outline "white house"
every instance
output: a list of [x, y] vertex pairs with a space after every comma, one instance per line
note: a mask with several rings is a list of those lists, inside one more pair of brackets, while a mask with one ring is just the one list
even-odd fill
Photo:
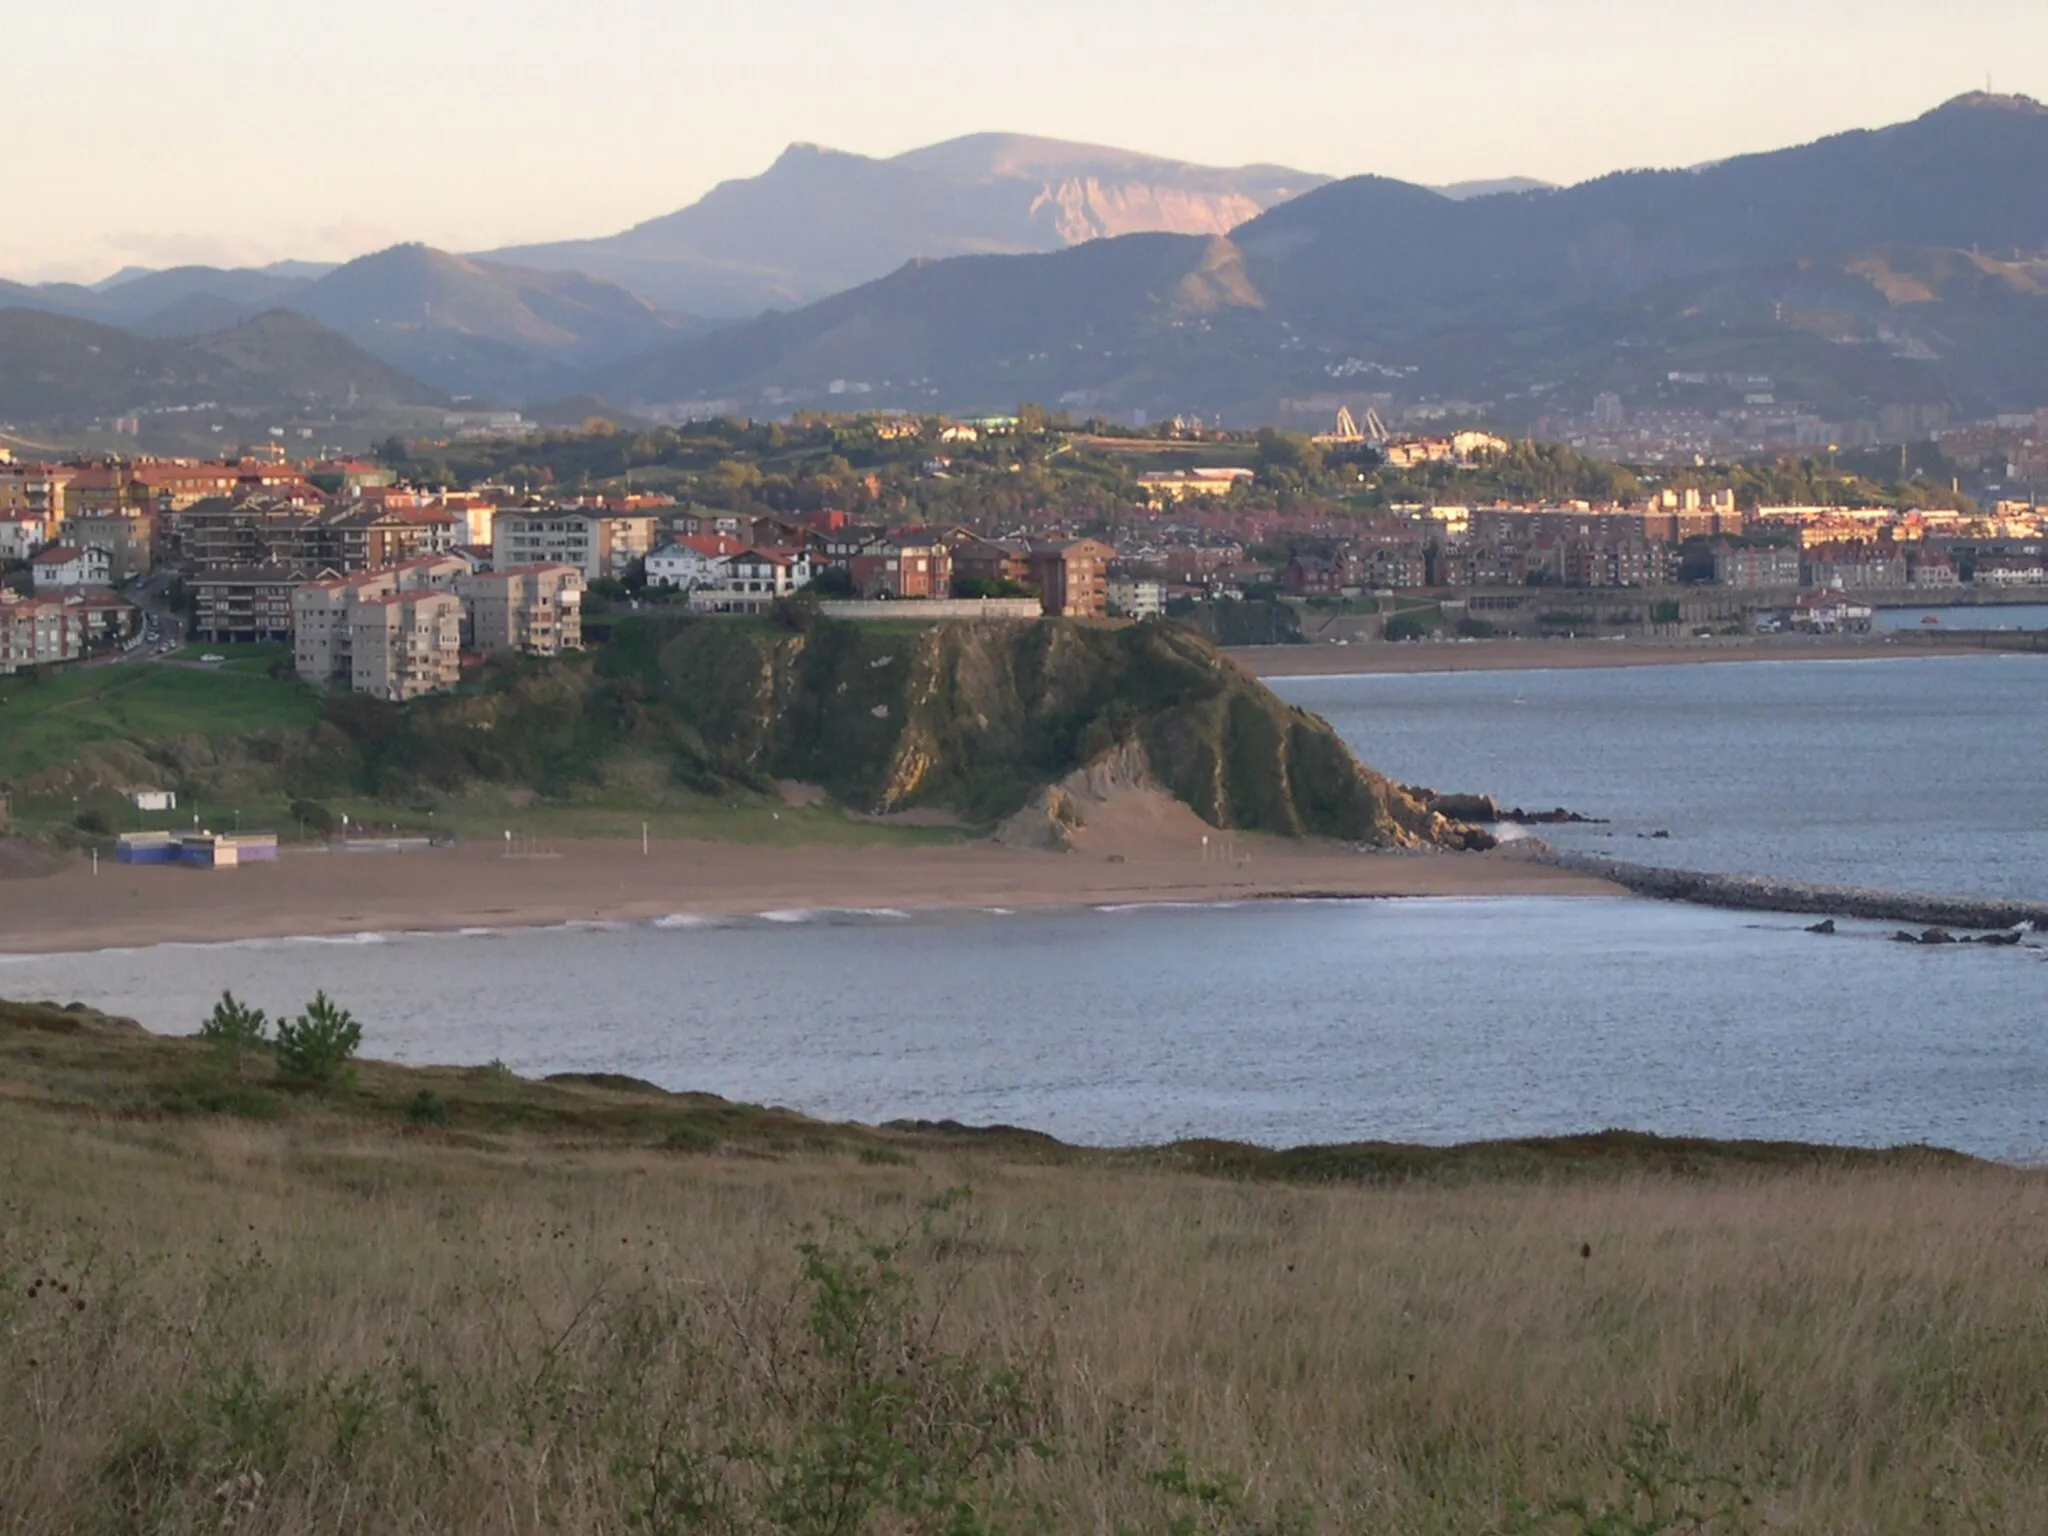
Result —
[[715, 535], [674, 538], [646, 556], [645, 569], [649, 586], [687, 591], [720, 583], [723, 577], [723, 563], [726, 558], [743, 550], [744, 546], [734, 540]]
[[694, 611], [720, 613], [755, 613], [764, 611], [776, 600], [809, 585], [814, 572], [807, 552], [787, 553], [748, 549], [716, 561], [712, 582], [691, 592], [691, 606]]
[[33, 584], [36, 590], [43, 591], [110, 585], [112, 577], [112, 555], [107, 551], [96, 547], [86, 548], [58, 545], [43, 550], [30, 560]]

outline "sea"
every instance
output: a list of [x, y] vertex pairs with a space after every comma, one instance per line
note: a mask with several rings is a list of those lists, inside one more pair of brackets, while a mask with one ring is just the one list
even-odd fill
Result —
[[[609, 1071], [831, 1118], [1016, 1124], [1089, 1145], [1139, 1145], [1202, 1135], [1274, 1145], [1383, 1140], [1433, 1143], [1628, 1128], [1671, 1134], [1811, 1140], [1878, 1146], [1925, 1142], [2020, 1162], [2048, 1161], [2048, 939], [2013, 947], [1900, 945], [1883, 925], [1844, 923], [1832, 937], [1806, 932], [1809, 919], [1708, 910], [1625, 898], [1505, 898], [1111, 907], [1057, 912], [794, 911], [539, 930], [250, 941], [0, 959], [0, 996], [82, 1001], [175, 1033], [193, 1030], [224, 987], [277, 1015], [324, 989], [363, 1020], [366, 1054], [416, 1063], [502, 1063], [524, 1074]], [[1282, 693], [1331, 720], [1366, 760], [1404, 780], [1602, 817], [1607, 825], [1541, 830], [1627, 857], [1905, 888], [2048, 898], [2048, 816], [2041, 765], [2048, 742], [2048, 656], [1978, 656], [1286, 680]]]

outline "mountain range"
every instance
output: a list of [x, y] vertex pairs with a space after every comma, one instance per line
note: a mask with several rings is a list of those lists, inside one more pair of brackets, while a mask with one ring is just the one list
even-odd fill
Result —
[[1058, 253], [922, 262], [794, 313], [766, 316], [630, 360], [596, 375], [591, 386], [613, 400], [649, 407], [718, 400], [739, 411], [856, 400], [876, 405], [991, 410], [1025, 398], [1090, 410], [1189, 410], [1243, 420], [1271, 420], [1283, 401], [1350, 391], [1531, 405], [1547, 394], [1586, 405], [1597, 390], [1648, 400], [1678, 376], [1750, 374], [1836, 411], [1937, 399], [1971, 410], [2036, 406], [2048, 398], [2048, 109], [2023, 98], [1967, 96], [1905, 124], [1683, 171], [1621, 173], [1574, 187], [1461, 199], [1372, 175], [1328, 183], [1220, 235], [1149, 234], [1097, 241]]
[[[0, 356], [9, 416], [101, 414], [167, 398], [232, 336], [239, 388], [292, 379], [300, 396], [459, 397], [522, 405], [590, 394], [647, 414], [714, 408], [773, 415], [794, 405], [1000, 410], [1027, 399], [1089, 412], [1182, 411], [1255, 422], [1343, 394], [1482, 402], [1504, 422], [1611, 391], [1639, 404], [1672, 399], [1681, 379], [1742, 378], [1839, 414], [1934, 400], [1971, 413], [2048, 401], [2048, 110], [2022, 97], [1963, 97], [1911, 122], [1681, 171], [1621, 173], [1565, 189], [1520, 180], [1432, 189], [1368, 175], [1339, 181], [1274, 167], [1209, 168], [1111, 149], [1010, 135], [975, 135], [884, 160], [795, 145], [761, 176], [722, 184], [692, 206], [608, 238], [460, 256], [410, 244], [341, 265], [125, 273], [96, 286], [0, 284]], [[326, 376], [308, 375], [315, 332], [326, 337]], [[84, 329], [27, 325], [24, 310]]]

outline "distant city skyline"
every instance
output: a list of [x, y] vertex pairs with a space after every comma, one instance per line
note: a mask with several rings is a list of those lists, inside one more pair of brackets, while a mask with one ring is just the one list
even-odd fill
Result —
[[9, 34], [25, 70], [10, 105], [8, 218], [0, 226], [0, 276], [94, 282], [122, 267], [345, 259], [409, 239], [457, 251], [606, 234], [691, 203], [721, 180], [758, 174], [793, 140], [883, 156], [976, 131], [1009, 131], [1102, 144], [1209, 164], [1271, 163], [1338, 176], [1372, 172], [1430, 185], [1524, 174], [1566, 184], [1631, 166], [1686, 166], [1906, 119], [1969, 89], [2048, 94], [2048, 9], [2035, 0], [1672, 0], [1652, 8], [1617, 0], [1455, 0], [1426, 9], [1371, 0], [1274, 0], [1255, 10], [1211, 0], [1128, 0], [1112, 9], [1072, 0], [966, 8], [919, 0], [850, 8], [812, 0], [704, 16], [591, 0], [565, 29], [536, 0], [364, 0], [342, 9], [302, 0], [198, 0], [174, 7], [108, 0], [93, 8], [28, 7]]

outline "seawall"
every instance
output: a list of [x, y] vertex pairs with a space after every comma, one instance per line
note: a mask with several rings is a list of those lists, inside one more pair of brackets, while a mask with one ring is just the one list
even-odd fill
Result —
[[1732, 909], [1770, 911], [1979, 930], [1997, 930], [2029, 925], [2048, 932], [2048, 903], [1965, 897], [1946, 897], [1753, 876], [1717, 874], [1640, 865], [1594, 855], [1560, 851], [1536, 840], [1513, 845], [1518, 855], [1554, 867], [1603, 878], [1647, 897]]

